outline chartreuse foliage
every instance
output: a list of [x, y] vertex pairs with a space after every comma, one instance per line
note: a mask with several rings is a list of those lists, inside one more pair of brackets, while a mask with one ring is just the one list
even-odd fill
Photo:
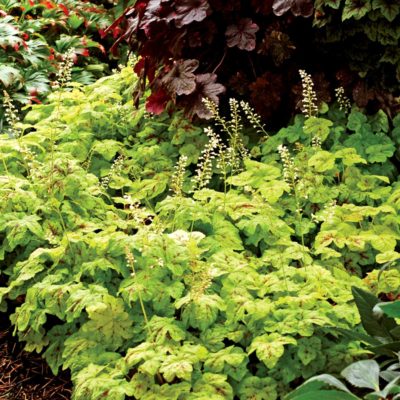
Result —
[[[175, 195], [169, 189], [179, 155], [185, 156], [188, 164], [205, 165], [205, 159], [219, 150], [211, 149], [206, 135], [179, 115], [149, 119], [142, 107], [135, 112], [130, 105], [131, 72], [127, 69], [87, 87], [52, 95], [48, 104], [33, 107], [20, 127], [24, 134], [1, 134], [0, 225], [1, 308], [10, 310], [15, 332], [29, 351], [41, 352], [54, 372], [69, 367], [75, 387], [73, 399], [193, 399], [248, 399], [273, 400], [287, 391], [292, 383], [323, 371], [336, 372], [364, 351], [357, 341], [343, 334], [343, 330], [357, 330], [360, 319], [352, 299], [351, 286], [363, 287], [362, 277], [378, 264], [397, 259], [396, 245], [399, 235], [400, 188], [386, 177], [395, 171], [389, 160], [395, 149], [384, 113], [368, 118], [354, 108], [349, 117], [334, 108], [322, 118], [297, 117], [294, 124], [252, 147], [250, 154], [236, 151], [241, 142], [239, 117], [224, 124], [231, 133], [226, 148], [208, 131], [214, 143], [220, 143], [219, 163], [206, 169], [211, 179], [209, 187], [191, 185], [191, 167], [182, 170], [183, 190]], [[285, 150], [289, 156], [283, 164], [279, 158]], [[371, 273], [368, 282], [376, 282]]]

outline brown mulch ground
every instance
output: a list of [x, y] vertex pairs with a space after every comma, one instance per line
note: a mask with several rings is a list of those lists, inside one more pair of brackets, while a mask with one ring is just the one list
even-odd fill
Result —
[[68, 373], [62, 371], [56, 378], [39, 354], [23, 352], [23, 345], [19, 344], [15, 337], [12, 336], [12, 329], [9, 325], [8, 319], [4, 316], [0, 316], [0, 400], [69, 400], [71, 397], [71, 381]]

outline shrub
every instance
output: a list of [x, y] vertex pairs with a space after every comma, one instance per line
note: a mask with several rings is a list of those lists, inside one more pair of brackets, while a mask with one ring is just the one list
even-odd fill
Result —
[[[147, 80], [152, 92], [147, 101], [147, 110], [159, 115], [171, 102], [184, 109], [187, 115], [205, 118], [211, 116], [201, 103], [202, 96], [217, 102], [220, 95], [226, 91], [228, 95], [241, 96], [250, 101], [262, 117], [281, 125], [291, 117], [299, 102], [301, 93], [297, 71], [304, 67], [312, 72], [320, 101], [331, 101], [335, 87], [343, 86], [348, 96], [353, 98], [360, 107], [377, 104], [389, 111], [396, 107], [394, 96], [399, 94], [398, 76], [399, 42], [399, 6], [395, 0], [316, 0], [233, 1], [226, 3], [216, 0], [183, 1], [179, 0], [159, 1], [140, 0], [126, 11], [126, 28], [119, 41], [126, 38], [133, 50], [138, 52], [141, 58], [135, 68], [142, 81], [138, 88], [136, 97], [141, 97], [144, 85]], [[114, 25], [121, 23], [119, 18]]]

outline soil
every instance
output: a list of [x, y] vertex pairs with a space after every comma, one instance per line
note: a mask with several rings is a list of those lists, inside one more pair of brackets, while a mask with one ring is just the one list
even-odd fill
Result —
[[12, 336], [12, 328], [6, 315], [0, 315], [0, 400], [70, 400], [72, 387], [70, 377], [67, 371], [59, 372], [59, 376], [54, 376], [44, 360], [36, 353], [29, 353], [23, 350], [23, 344], [17, 342], [17, 338]]

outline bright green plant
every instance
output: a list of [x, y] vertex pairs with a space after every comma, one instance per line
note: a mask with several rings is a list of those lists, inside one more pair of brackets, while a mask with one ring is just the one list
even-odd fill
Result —
[[[375, 360], [362, 360], [351, 364], [341, 372], [341, 376], [353, 386], [355, 393], [361, 395], [367, 391], [371, 392], [361, 398], [368, 400], [375, 399], [400, 399], [400, 366], [399, 362], [400, 352], [400, 326], [394, 318], [400, 318], [400, 301], [382, 303], [370, 293], [358, 288], [352, 288], [363, 326], [368, 335], [360, 335], [360, 339], [369, 345], [368, 349], [376, 355], [381, 356], [381, 365]], [[311, 378], [285, 398], [285, 400], [309, 400], [323, 398], [335, 400], [360, 399], [356, 396], [337, 378], [328, 374], [323, 374]]]
[[[334, 373], [367, 351], [345, 331], [362, 331], [350, 287], [367, 287], [361, 279], [378, 263], [395, 254], [398, 235], [398, 188], [376, 172], [394, 170], [388, 159], [372, 160], [345, 142], [360, 127], [349, 122], [362, 116], [355, 108], [348, 117], [334, 107], [323, 117], [297, 117], [293, 125], [257, 144], [245, 136], [238, 104], [232, 100], [233, 119], [225, 121], [215, 113], [216, 126], [210, 138], [178, 114], [149, 119], [142, 106], [135, 112], [129, 98], [134, 83], [129, 68], [86, 87], [78, 86], [49, 95], [49, 104], [34, 106], [22, 123], [14, 122], [19, 135], [0, 135], [0, 283], [1, 308], [9, 310], [16, 335], [26, 343], [26, 350], [41, 352], [54, 372], [70, 368], [74, 385], [73, 399], [123, 399], [130, 396], [139, 399], [278, 399], [296, 382], [324, 371]], [[359, 124], [381, 143], [380, 126], [373, 116]], [[245, 103], [242, 108], [257, 130], [266, 130]], [[196, 184], [197, 170], [206, 171], [207, 183]], [[283, 163], [276, 147], [285, 146], [290, 157]], [[213, 142], [214, 158], [205, 164], [205, 151]], [[235, 161], [225, 168], [219, 161], [225, 156]], [[250, 153], [243, 151], [245, 142], [250, 142]], [[287, 173], [288, 166], [296, 176]]]

